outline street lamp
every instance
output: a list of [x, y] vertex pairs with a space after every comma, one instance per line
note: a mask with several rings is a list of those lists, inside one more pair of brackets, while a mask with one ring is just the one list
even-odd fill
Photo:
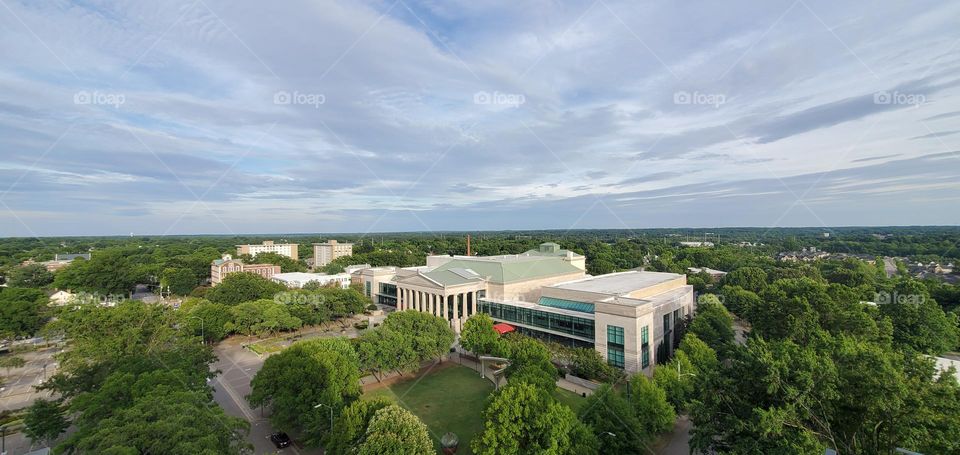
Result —
[[333, 424], [333, 408], [330, 406], [323, 403], [321, 403], [314, 406], [314, 410], [324, 406], [328, 408], [330, 412], [330, 429], [332, 432]]

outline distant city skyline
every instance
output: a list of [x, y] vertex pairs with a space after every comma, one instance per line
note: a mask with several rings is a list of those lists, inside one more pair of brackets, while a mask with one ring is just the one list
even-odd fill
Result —
[[640, 3], [609, 0], [558, 2], [395, 1], [246, 3], [218, 0], [162, 2], [34, 2], [5, 0], [0, 12], [0, 236], [331, 233], [481, 230], [960, 225], [960, 49], [960, 3], [943, 1], [838, 3], [825, 1]]

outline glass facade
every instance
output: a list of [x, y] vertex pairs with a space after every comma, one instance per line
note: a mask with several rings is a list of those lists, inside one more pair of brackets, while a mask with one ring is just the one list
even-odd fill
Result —
[[365, 294], [367, 297], [371, 297], [371, 283], [370, 281], [366, 281], [365, 284]]
[[649, 365], [649, 326], [645, 326], [641, 328], [641, 367], [646, 369]]
[[378, 303], [390, 306], [396, 307], [397, 303], [397, 289], [394, 284], [386, 283], [379, 283]]
[[479, 311], [490, 315], [493, 319], [509, 323], [512, 322], [549, 330], [560, 333], [593, 340], [595, 336], [594, 329], [594, 320], [559, 314], [528, 308], [480, 300], [480, 306]]
[[624, 352], [624, 331], [622, 327], [607, 325], [607, 356], [608, 364], [622, 369], [625, 365]]
[[595, 311], [594, 304], [584, 302], [548, 297], [541, 297], [539, 300], [539, 304], [545, 306], [576, 311], [593, 314]]

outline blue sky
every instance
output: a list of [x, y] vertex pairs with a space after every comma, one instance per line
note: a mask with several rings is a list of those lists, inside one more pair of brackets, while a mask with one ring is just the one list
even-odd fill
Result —
[[427, 231], [431, 230], [960, 224], [960, 2], [713, 1], [657, 2], [627, 1], [300, 1], [270, 2], [199, 0], [153, 2], [0, 0], [0, 236], [130, 234]]

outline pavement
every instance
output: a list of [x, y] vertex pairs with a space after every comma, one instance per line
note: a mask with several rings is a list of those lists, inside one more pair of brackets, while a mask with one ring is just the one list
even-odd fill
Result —
[[26, 362], [25, 367], [9, 369], [9, 374], [6, 368], [0, 368], [0, 373], [5, 377], [0, 390], [0, 411], [21, 409], [30, 406], [37, 398], [48, 398], [52, 395], [50, 391], [39, 392], [33, 387], [41, 385], [44, 380], [56, 373], [57, 364], [53, 357], [55, 353], [59, 352], [59, 348], [47, 348], [34, 351], [15, 354], [3, 354], [7, 356], [16, 356], [23, 357]]

